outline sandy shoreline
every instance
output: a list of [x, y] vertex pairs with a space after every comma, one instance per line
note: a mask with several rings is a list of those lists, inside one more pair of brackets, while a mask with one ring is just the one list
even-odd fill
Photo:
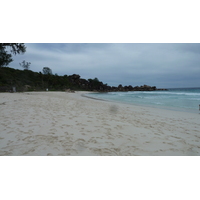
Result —
[[56, 156], [61, 155], [116, 155], [120, 156], [127, 155], [141, 155], [145, 156], [154, 155], [164, 156], [179, 155], [200, 155], [200, 114], [165, 110], [153, 108], [136, 106], [91, 99], [82, 96], [83, 92], [70, 93], [62, 92], [29, 92], [27, 93], [0, 93], [0, 155], [31, 155], [40, 156], [52, 155]]

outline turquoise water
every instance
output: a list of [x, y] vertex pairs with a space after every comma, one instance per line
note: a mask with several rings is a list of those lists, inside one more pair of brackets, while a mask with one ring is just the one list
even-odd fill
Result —
[[180, 89], [168, 89], [168, 91], [143, 91], [123, 92], [119, 92], [99, 93], [95, 93], [87, 94], [87, 96], [93, 97], [95, 98], [107, 100], [114, 101], [131, 104], [155, 107], [173, 110], [176, 110], [197, 113], [199, 112], [200, 98], [200, 88], [184, 88]]

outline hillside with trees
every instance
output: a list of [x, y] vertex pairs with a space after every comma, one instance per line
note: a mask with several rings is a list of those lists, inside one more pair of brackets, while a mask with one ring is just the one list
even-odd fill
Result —
[[90, 79], [86, 80], [81, 78], [80, 75], [75, 74], [71, 75], [58, 76], [57, 74], [52, 74], [51, 68], [45, 67], [43, 68], [43, 72], [34, 72], [30, 70], [25, 69], [23, 70], [15, 69], [7, 67], [0, 67], [0, 92], [5, 92], [12, 91], [14, 86], [18, 92], [29, 91], [44, 91], [48, 88], [49, 91], [61, 91], [72, 90], [95, 91], [101, 92], [118, 91], [151, 91], [156, 90], [156, 86], [152, 87], [146, 85], [133, 87], [131, 85], [127, 86], [122, 86], [121, 84], [117, 87], [113, 87], [109, 86], [98, 80], [98, 78]]
[[107, 85], [102, 82], [97, 78], [91, 79], [86, 80], [81, 78], [78, 74], [59, 76], [57, 74], [53, 74], [51, 69], [47, 67], [43, 68], [42, 72], [34, 72], [30, 70], [31, 63], [24, 60], [23, 62], [18, 64], [25, 70], [20, 70], [7, 67], [13, 60], [11, 55], [22, 54], [26, 52], [26, 46], [22, 43], [0, 43], [0, 92], [13, 92], [18, 91], [16, 92], [31, 91], [43, 91], [47, 90], [52, 91], [71, 91], [75, 90], [90, 91], [106, 92], [117, 91], [150, 91], [157, 90], [155, 86], [151, 87], [146, 85], [133, 87], [131, 85], [122, 87], [121, 83], [118, 87], [112, 87]]

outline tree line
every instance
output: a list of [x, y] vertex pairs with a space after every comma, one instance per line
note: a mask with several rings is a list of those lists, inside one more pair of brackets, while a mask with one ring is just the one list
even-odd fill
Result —
[[30, 70], [31, 63], [24, 60], [19, 65], [25, 70], [20, 70], [7, 67], [9, 63], [13, 61], [12, 55], [21, 54], [26, 53], [26, 46], [22, 43], [0, 43], [0, 92], [12, 91], [12, 88], [17, 88], [17, 91], [43, 91], [47, 89], [53, 91], [75, 90], [99, 91], [99, 92], [122, 91], [151, 91], [156, 90], [155, 86], [151, 87], [146, 85], [133, 87], [131, 85], [127, 86], [122, 86], [121, 84], [117, 87], [109, 86], [98, 80], [98, 78], [90, 79], [86, 80], [81, 78], [80, 75], [74, 74], [69, 76], [67, 75], [62, 76], [54, 75], [49, 67], [43, 67], [42, 72], [34, 72]]
[[46, 67], [43, 68], [43, 73], [41, 72], [34, 72], [30, 70], [23, 70], [15, 69], [7, 67], [4, 67], [0, 68], [0, 91], [2, 92], [11, 91], [14, 86], [16, 88], [18, 92], [29, 91], [43, 91], [47, 89], [47, 87], [49, 91], [64, 91], [68, 89], [73, 90], [91, 90], [89, 91], [97, 90], [97, 91], [106, 86], [108, 84], [104, 84], [98, 80], [98, 78], [91, 79], [85, 80], [87, 79], [81, 79], [79, 75], [75, 74], [71, 75], [58, 76], [57, 74], [53, 74], [50, 68]]
[[97, 78], [87, 80], [82, 78], [78, 74], [59, 76], [57, 74], [53, 74], [51, 69], [47, 67], [43, 67], [43, 72], [34, 72], [30, 70], [23, 70], [15, 69], [7, 67], [0, 67], [0, 92], [5, 92], [12, 91], [13, 86], [18, 92], [29, 91], [44, 91], [48, 88], [49, 91], [62, 91], [71, 90], [94, 91], [102, 92], [121, 91], [152, 91], [157, 90], [155, 86], [151, 87], [146, 85], [132, 87], [131, 85], [127, 86], [122, 86], [121, 84], [117, 87], [111, 86], [113, 87], [107, 85], [102, 82]]
[[0, 91], [10, 91], [12, 87], [17, 87], [18, 91], [31, 90], [31, 91], [38, 90], [44, 90], [46, 87], [50, 90], [64, 90], [69, 88], [73, 89], [90, 90], [97, 90], [105, 85], [96, 78], [87, 80], [83, 79], [80, 79], [80, 76], [75, 74], [71, 76], [66, 75], [62, 76], [58, 76], [57, 74], [53, 75], [52, 70], [48, 67], [44, 67], [41, 72], [37, 73], [30, 70], [31, 63], [24, 60], [19, 64], [25, 71], [18, 70], [7, 67], [13, 60], [12, 55], [23, 54], [26, 52], [26, 46], [22, 43], [0, 43]]

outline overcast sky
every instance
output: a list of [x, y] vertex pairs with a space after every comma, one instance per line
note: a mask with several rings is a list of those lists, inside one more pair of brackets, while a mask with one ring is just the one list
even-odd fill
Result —
[[31, 63], [30, 70], [37, 72], [42, 71], [43, 67], [48, 67], [52, 69], [53, 74], [64, 75], [78, 74], [83, 78], [87, 79], [96, 77], [101, 81], [111, 86], [126, 85], [138, 86], [146, 84], [152, 86], [157, 86], [157, 88], [195, 87], [200, 87], [200, 44], [186, 44], [154, 43], [104, 43], [90, 43], [86, 44], [82, 43], [25, 43], [27, 48], [25, 54], [13, 56], [14, 61], [8, 66], [17, 69], [22, 69], [19, 63], [24, 60]]

